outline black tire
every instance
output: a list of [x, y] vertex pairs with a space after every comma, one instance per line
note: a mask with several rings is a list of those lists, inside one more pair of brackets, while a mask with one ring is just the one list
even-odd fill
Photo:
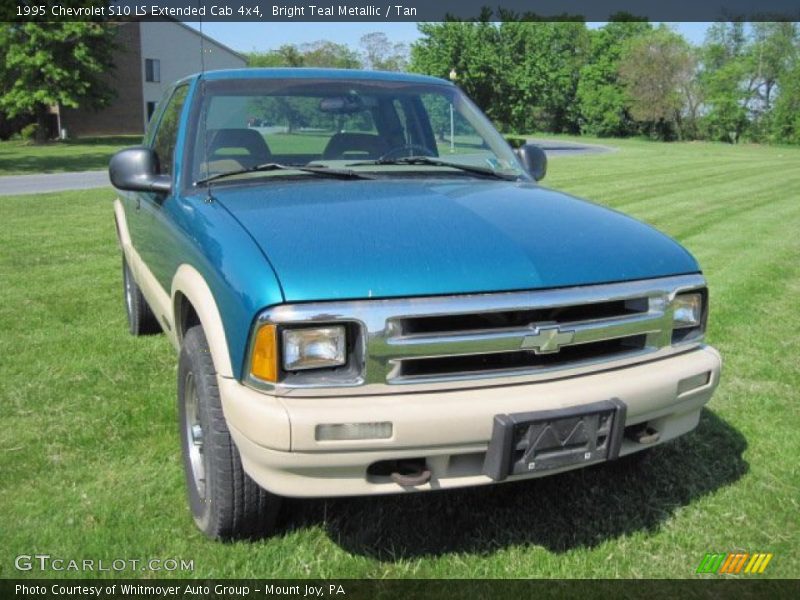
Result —
[[123, 277], [123, 294], [130, 333], [135, 336], [149, 335], [161, 333], [162, 329], [141, 291], [133, 276], [129, 266], [123, 255], [122, 263]]
[[200, 326], [194, 326], [185, 334], [181, 350], [178, 373], [178, 412], [182, 451], [189, 503], [195, 523], [209, 538], [221, 540], [255, 539], [268, 535], [274, 529], [280, 508], [280, 498], [264, 490], [243, 471], [240, 455], [231, 437], [223, 414], [215, 372], [204, 333]]

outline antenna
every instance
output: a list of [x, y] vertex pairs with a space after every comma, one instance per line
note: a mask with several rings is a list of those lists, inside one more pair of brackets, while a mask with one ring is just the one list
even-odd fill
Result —
[[[202, 113], [201, 120], [201, 130], [203, 149], [203, 154], [204, 178], [209, 178], [209, 149], [207, 129], [207, 121], [208, 107], [204, 101], [206, 88], [205, 71], [205, 37], [203, 31], [203, 26], [202, 15], [199, 15], [200, 49], [200, 64], [201, 68], [200, 79], [200, 104]], [[206, 186], [207, 194], [205, 200], [206, 203], [210, 203], [214, 200], [211, 191], [211, 183], [207, 181]], [[199, 10], [201, 0], [197, 0]], [[202, 12], [198, 10], [198, 13]]]
[[[205, 72], [205, 63], [204, 59], [205, 51], [204, 42], [203, 25], [202, 16], [203, 15], [199, 14], [199, 21], [200, 43], [200, 55], [201, 73], [201, 77]], [[200, 0], [198, 0], [198, 12], [200, 13], [199, 9], [200, 7]]]

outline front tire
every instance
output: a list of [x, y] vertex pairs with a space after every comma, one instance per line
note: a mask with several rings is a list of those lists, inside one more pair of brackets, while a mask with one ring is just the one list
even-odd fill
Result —
[[124, 256], [122, 260], [124, 298], [130, 333], [135, 336], [150, 335], [160, 333], [162, 329], [141, 291]]
[[190, 508], [196, 525], [210, 538], [219, 540], [254, 539], [268, 535], [274, 528], [280, 508], [280, 498], [264, 490], [243, 471], [239, 453], [230, 435], [221, 405], [215, 372], [204, 333], [200, 326], [194, 326], [186, 332], [181, 350], [178, 373], [178, 409], [183, 460]]

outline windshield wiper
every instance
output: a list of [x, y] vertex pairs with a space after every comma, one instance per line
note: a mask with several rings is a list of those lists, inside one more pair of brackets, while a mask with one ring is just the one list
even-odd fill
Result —
[[519, 179], [519, 176], [508, 175], [499, 173], [492, 169], [482, 167], [450, 162], [427, 156], [411, 156], [394, 159], [380, 159], [350, 163], [346, 167], [359, 166], [392, 165], [423, 165], [430, 166], [449, 167], [471, 173], [512, 181]]
[[372, 177], [347, 169], [333, 169], [325, 167], [320, 167], [287, 165], [276, 163], [265, 163], [252, 167], [234, 170], [216, 174], [206, 177], [195, 182], [195, 186], [219, 179], [249, 173], [281, 170], [298, 171], [320, 175], [340, 179], [373, 179]]

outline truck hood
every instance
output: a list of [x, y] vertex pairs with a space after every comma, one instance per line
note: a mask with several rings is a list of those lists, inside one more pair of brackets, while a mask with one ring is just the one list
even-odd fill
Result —
[[214, 188], [214, 197], [233, 214], [261, 248], [277, 274], [286, 302], [470, 293], [538, 289], [615, 282], [699, 272], [695, 259], [674, 241], [649, 226], [620, 213], [534, 184], [466, 179], [321, 180], [281, 181]]

